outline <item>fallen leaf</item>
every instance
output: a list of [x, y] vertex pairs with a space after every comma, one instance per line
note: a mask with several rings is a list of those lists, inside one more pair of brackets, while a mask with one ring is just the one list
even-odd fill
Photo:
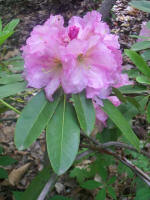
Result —
[[2, 183], [2, 185], [10, 185], [14, 186], [18, 184], [22, 177], [29, 168], [31, 164], [32, 163], [26, 163], [26, 164], [16, 169], [12, 170], [8, 176], [8, 179], [4, 180]]

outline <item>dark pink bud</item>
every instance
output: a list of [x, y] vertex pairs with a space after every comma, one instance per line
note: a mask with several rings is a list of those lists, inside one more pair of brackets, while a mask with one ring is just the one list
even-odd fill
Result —
[[69, 27], [69, 33], [68, 34], [71, 40], [75, 39], [77, 36], [79, 31], [79, 27], [73, 26], [71, 27]]

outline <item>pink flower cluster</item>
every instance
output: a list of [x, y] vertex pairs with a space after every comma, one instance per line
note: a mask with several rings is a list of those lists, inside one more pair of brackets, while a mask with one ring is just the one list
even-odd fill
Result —
[[130, 83], [126, 74], [122, 74], [122, 57], [118, 40], [118, 36], [111, 34], [108, 25], [101, 21], [101, 14], [96, 11], [92, 11], [87, 13], [83, 18], [75, 16], [70, 19], [67, 27], [64, 27], [64, 19], [61, 15], [52, 16], [42, 25], [38, 25], [34, 28], [26, 42], [26, 44], [22, 49], [25, 62], [25, 67], [24, 76], [28, 83], [28, 86], [36, 88], [44, 88], [46, 95], [49, 100], [52, 100], [52, 96], [57, 89], [61, 86], [66, 94], [79, 93], [84, 90], [86, 91], [86, 97], [93, 99], [95, 105], [101, 105], [101, 99], [108, 98], [111, 92], [112, 86], [117, 88]]

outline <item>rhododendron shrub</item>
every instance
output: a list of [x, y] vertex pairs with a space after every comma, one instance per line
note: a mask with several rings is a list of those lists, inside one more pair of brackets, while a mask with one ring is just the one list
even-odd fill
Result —
[[[101, 15], [95, 11], [87, 13], [83, 18], [75, 16], [70, 19], [67, 26], [65, 28], [63, 16], [58, 15], [52, 16], [42, 25], [38, 25], [34, 28], [26, 42], [26, 45], [22, 47], [24, 61], [25, 63], [23, 76], [27, 82], [27, 86], [43, 90], [35, 96], [24, 109], [17, 123], [15, 141], [17, 148], [24, 149], [31, 145], [46, 127], [46, 133], [47, 147], [52, 167], [57, 174], [62, 174], [71, 166], [77, 154], [79, 145], [80, 136], [80, 129], [89, 136], [94, 129], [96, 122], [101, 123], [106, 127], [107, 114], [112, 117], [113, 123], [118, 123], [112, 112], [122, 115], [115, 107], [119, 106], [121, 102], [116, 96], [112, 96], [112, 88], [119, 88], [125, 85], [132, 84], [127, 75], [122, 73], [122, 57], [118, 40], [118, 36], [111, 34], [108, 25], [101, 21]], [[128, 129], [124, 130], [124, 127], [118, 124], [118, 128], [122, 131], [131, 143], [138, 148], [138, 140], [132, 131], [129, 125], [127, 125]], [[122, 124], [125, 119], [121, 117], [120, 124]], [[25, 127], [21, 127], [23, 123], [29, 125]], [[110, 106], [110, 110], [104, 109]], [[22, 131], [24, 134], [20, 135]]]

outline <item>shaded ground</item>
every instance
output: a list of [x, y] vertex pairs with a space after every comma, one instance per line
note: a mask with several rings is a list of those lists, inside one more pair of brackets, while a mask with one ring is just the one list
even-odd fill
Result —
[[[14, 48], [18, 49], [24, 44], [26, 39], [29, 35], [33, 27], [38, 24], [42, 24], [49, 16], [51, 14], [62, 14], [66, 21], [73, 15], [84, 15], [88, 11], [95, 9], [99, 9], [101, 1], [97, 0], [70, 0], [68, 4], [52, 4], [47, 0], [37, 0], [33, 1], [29, 0], [0, 0], [0, 16], [6, 25], [11, 19], [18, 18], [21, 20], [16, 32], [13, 37], [10, 38], [8, 42], [5, 46], [7, 46], [9, 50], [13, 50], [15, 56], [19, 51], [14, 52]], [[43, 160], [45, 148], [44, 135], [43, 135], [33, 144], [31, 148], [25, 151], [19, 151], [15, 148], [13, 140], [14, 135], [15, 122], [12, 120], [4, 122], [2, 119], [11, 118], [16, 118], [17, 116], [12, 111], [8, 111], [0, 116], [1, 121], [0, 124], [0, 142], [4, 148], [6, 154], [11, 156], [18, 160], [18, 163], [10, 166], [6, 169], [11, 172], [13, 168], [17, 168], [29, 162], [31, 165], [29, 169], [25, 175], [15, 187], [17, 189], [24, 190], [28, 185], [31, 180], [39, 170], [41, 170], [43, 166]], [[112, 12], [112, 16], [110, 20], [110, 24], [112, 29], [112, 32], [118, 34], [120, 39], [121, 49], [130, 47], [134, 40], [133, 38], [129, 37], [129, 35], [137, 34], [139, 32], [142, 21], [149, 20], [149, 15], [145, 13], [139, 11], [128, 6], [128, 0], [117, 0], [117, 1], [113, 8]], [[94, 199], [93, 194], [82, 189], [78, 187], [75, 181], [69, 179], [67, 175], [63, 177], [58, 182], [62, 184], [63, 188], [59, 194], [68, 195], [72, 194], [75, 199], [87, 200]], [[6, 193], [5, 187], [1, 187], [1, 194], [6, 197], [3, 199], [10, 199]], [[136, 126], [140, 126], [144, 127], [145, 132], [147, 132], [145, 124], [141, 126], [140, 122], [136, 122]], [[124, 58], [124, 65], [129, 64], [128, 58]], [[57, 186], [52, 194], [58, 194]], [[137, 130], [138, 134], [142, 134], [141, 130]], [[12, 53], [9, 55], [12, 56]]]

